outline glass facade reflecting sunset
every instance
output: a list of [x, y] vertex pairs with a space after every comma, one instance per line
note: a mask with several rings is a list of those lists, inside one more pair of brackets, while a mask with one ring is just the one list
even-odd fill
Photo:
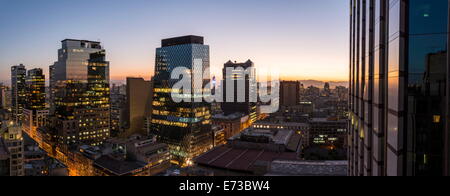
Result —
[[350, 108], [352, 112], [350, 128], [350, 167], [349, 171], [351, 175], [446, 175], [449, 171], [449, 161], [448, 151], [449, 143], [448, 122], [447, 118], [449, 101], [448, 92], [448, 60], [447, 55], [448, 41], [448, 14], [449, 6], [447, 0], [412, 0], [408, 1], [390, 0], [351, 0], [351, 48], [350, 79], [351, 93]]
[[[175, 68], [182, 67], [192, 70], [194, 66], [194, 59], [201, 59], [203, 63], [203, 70], [209, 69], [209, 46], [203, 44], [203, 38], [195, 36], [182, 37], [163, 40], [162, 47], [156, 50], [156, 61], [154, 83], [154, 90], [152, 122], [151, 134], [156, 135], [159, 141], [169, 144], [170, 150], [175, 162], [181, 165], [185, 165], [192, 161], [192, 159], [208, 150], [212, 147], [211, 121], [211, 104], [202, 102], [200, 103], [188, 103], [184, 102], [180, 103], [175, 103], [172, 99], [171, 94], [173, 85], [180, 80], [170, 79], [170, 75]], [[203, 89], [192, 89], [192, 97], [197, 92], [202, 92]], [[203, 85], [209, 84], [209, 79], [204, 79]]]

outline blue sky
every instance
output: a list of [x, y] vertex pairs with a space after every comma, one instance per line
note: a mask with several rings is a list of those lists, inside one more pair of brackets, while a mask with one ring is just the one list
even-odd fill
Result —
[[211, 45], [211, 64], [213, 73], [218, 75], [224, 63], [228, 60], [245, 61], [250, 58], [259, 67], [278, 67], [283, 77], [294, 79], [346, 80], [348, 72], [348, 2], [339, 0], [191, 0], [0, 0], [0, 81], [9, 80], [9, 66], [23, 62], [29, 68], [41, 67], [45, 69], [57, 59], [57, 50], [60, 46], [60, 41], [67, 38], [101, 41], [107, 52], [107, 57], [111, 64], [111, 75], [113, 79], [122, 79], [128, 76], [142, 76], [147, 78], [153, 74], [155, 49], [160, 46], [160, 40], [165, 38], [191, 34], [204, 36], [206, 44]]

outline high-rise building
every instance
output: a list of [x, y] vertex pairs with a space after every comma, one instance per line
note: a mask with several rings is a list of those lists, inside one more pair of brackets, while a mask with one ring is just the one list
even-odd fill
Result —
[[328, 97], [332, 94], [331, 93], [330, 83], [326, 82], [324, 85], [324, 90], [323, 88], [324, 96]]
[[115, 137], [124, 132], [126, 127], [125, 125], [126, 121], [127, 105], [127, 99], [126, 90], [126, 85], [119, 85], [113, 84], [111, 90], [111, 137]]
[[153, 90], [153, 86], [151, 81], [146, 81], [142, 78], [127, 78], [126, 93], [126, 107], [125, 112], [126, 120], [125, 124], [126, 124], [128, 128], [126, 131], [125, 136], [128, 137], [134, 134], [140, 133], [141, 134], [148, 134], [144, 128], [146, 119], [151, 116], [152, 108]]
[[21, 65], [12, 66], [11, 69], [11, 101], [13, 117], [16, 122], [19, 123], [21, 122], [22, 115], [26, 102], [26, 69], [24, 65], [20, 64]]
[[[249, 116], [252, 123], [257, 120], [257, 109], [256, 100], [252, 102], [251, 98], [252, 94], [255, 94], [257, 90], [256, 77], [256, 73], [254, 63], [249, 59], [246, 63], [238, 63], [230, 61], [224, 64], [223, 73], [223, 79], [222, 83], [223, 89], [222, 88], [223, 95], [222, 110], [225, 115], [230, 115], [236, 113], [242, 113]], [[233, 89], [233, 92], [228, 92], [227, 88], [228, 89]], [[231, 87], [227, 86], [230, 84], [234, 86]], [[227, 73], [229, 69], [231, 73]]]
[[300, 101], [300, 89], [301, 85], [299, 81], [281, 81], [280, 84], [280, 106], [286, 106], [284, 107], [290, 106], [294, 106], [299, 105]]
[[[209, 46], [204, 45], [204, 38], [196, 36], [187, 36], [162, 40], [162, 47], [156, 50], [156, 61], [154, 81], [153, 111], [152, 114], [152, 134], [156, 135], [159, 141], [167, 143], [174, 158], [173, 161], [181, 165], [188, 165], [192, 163], [192, 159], [210, 149], [212, 146], [213, 139], [211, 125], [211, 104], [204, 102], [195, 102], [193, 97], [199, 95], [193, 93], [208, 91], [205, 89], [192, 89], [190, 96], [193, 102], [184, 102], [178, 103], [174, 102], [171, 96], [172, 88], [175, 83], [179, 81], [170, 78], [171, 72], [176, 68], [183, 67], [193, 72], [194, 64], [200, 62], [204, 66], [201, 71], [205, 71], [210, 66], [209, 51]], [[204, 87], [211, 80], [205, 78], [202, 82]], [[202, 74], [209, 76], [209, 73]]]
[[46, 98], [45, 85], [45, 75], [43, 74], [43, 70], [38, 68], [39, 69], [33, 69], [28, 71], [28, 74], [26, 78], [26, 96], [27, 100], [25, 106], [25, 108], [35, 110], [40, 110], [45, 109], [46, 105], [46, 101], [45, 96]]
[[7, 90], [8, 90], [6, 86], [3, 85], [3, 83], [0, 83], [0, 109], [6, 109], [6, 103], [7, 103], [6, 99], [7, 95], [6, 97]]
[[50, 113], [52, 113], [52, 115], [55, 111], [55, 108], [54, 99], [56, 88], [55, 70], [55, 66], [57, 62], [54, 64], [49, 66], [49, 86], [48, 97], [50, 108]]
[[390, 1], [385, 0], [351, 0], [350, 61], [350, 112], [351, 122], [349, 126], [349, 175], [385, 175], [389, 176], [406, 175], [410, 176], [435, 175], [450, 175], [450, 138], [448, 114], [449, 110], [449, 82], [448, 77], [449, 64], [447, 51], [449, 35], [449, 2], [445, 0], [435, 0], [431, 1], [421, 0]]
[[25, 176], [24, 159], [24, 140], [23, 140], [21, 127], [13, 121], [9, 122], [2, 122], [0, 129], [0, 175], [19, 176]]
[[39, 138], [37, 133], [37, 129], [45, 125], [45, 122], [49, 113], [48, 109], [46, 107], [45, 77], [43, 73], [42, 69], [33, 69], [28, 71], [28, 74], [26, 80], [26, 89], [27, 101], [23, 110], [22, 127], [24, 132], [34, 139]]
[[51, 129], [58, 143], [67, 145], [83, 143], [82, 144], [98, 145], [110, 137], [109, 123], [110, 125], [110, 115], [109, 62], [105, 61], [105, 50], [103, 50], [100, 43], [91, 41], [66, 39], [62, 41], [62, 47], [58, 52], [59, 55], [58, 60], [52, 67], [52, 80], [50, 83], [54, 85], [52, 90], [53, 94], [53, 106], [56, 119], [55, 123]]

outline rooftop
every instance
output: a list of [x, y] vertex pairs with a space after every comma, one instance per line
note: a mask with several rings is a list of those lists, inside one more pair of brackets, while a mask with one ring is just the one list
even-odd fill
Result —
[[348, 162], [346, 161], [311, 161], [289, 160], [283, 160], [279, 159], [272, 162], [271, 164], [270, 173], [265, 176], [346, 176], [347, 172]]
[[309, 126], [309, 124], [307, 123], [290, 122], [278, 122], [262, 121], [257, 121], [259, 122], [255, 122], [254, 125], [271, 125], [288, 126]]
[[228, 62], [223, 65], [226, 67], [241, 67], [246, 68], [254, 66], [254, 63], [250, 60], [249, 60], [244, 63], [233, 62], [234, 61], [229, 60]]
[[297, 153], [286, 153], [288, 152], [280, 153], [261, 150], [236, 149], [226, 146], [220, 146], [206, 153], [195, 159], [195, 163], [204, 166], [235, 171], [244, 172], [252, 172], [251, 167], [257, 162], [263, 161], [264, 162], [270, 162], [277, 159], [290, 160], [297, 160]]
[[200, 36], [190, 35], [186, 36], [184, 36], [172, 38], [164, 39], [162, 41], [162, 47], [166, 47], [179, 45], [192, 44], [199, 44], [203, 45], [204, 43], [204, 38]]
[[141, 164], [138, 162], [123, 161], [117, 160], [108, 156], [103, 156], [96, 160], [95, 159], [94, 165], [107, 170], [113, 174], [119, 176], [127, 175], [127, 174], [131, 173], [136, 170], [143, 168], [145, 164]]
[[345, 118], [344, 120], [332, 120], [328, 118], [313, 118], [312, 117], [311, 122], [315, 123], [319, 123], [330, 122], [330, 123], [337, 122], [346, 122]]
[[235, 120], [240, 119], [246, 116], [245, 114], [241, 113], [232, 113], [234, 114], [227, 115], [221, 114], [217, 114], [213, 116], [213, 119], [228, 120]]
[[95, 43], [99, 44], [102, 42], [95, 41], [85, 40], [71, 39], [66, 39], [61, 41], [62, 42], [73, 41], [80, 42]]
[[239, 134], [236, 135], [230, 138], [230, 140], [237, 140], [241, 139], [242, 136], [261, 137], [265, 137], [269, 138], [270, 141], [276, 144], [282, 144], [287, 145], [291, 138], [294, 134], [294, 131], [290, 130], [275, 130], [259, 129], [249, 128]]

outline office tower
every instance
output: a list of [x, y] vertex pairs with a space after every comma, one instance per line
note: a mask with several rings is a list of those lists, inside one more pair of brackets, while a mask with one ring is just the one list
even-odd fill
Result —
[[126, 89], [126, 85], [123, 85], [119, 86], [115, 84], [112, 85], [111, 92], [111, 135], [112, 137], [116, 137], [120, 134], [124, 132], [126, 119], [127, 103], [127, 99], [126, 90], [122, 90], [122, 89]]
[[11, 89], [12, 93], [11, 98], [12, 111], [13, 117], [16, 122], [20, 123], [22, 117], [23, 109], [26, 103], [26, 69], [24, 65], [20, 64], [21, 65], [12, 66], [11, 69]]
[[[171, 71], [178, 67], [184, 67], [192, 71], [195, 62], [201, 61], [203, 66], [203, 71], [210, 67], [209, 54], [209, 46], [204, 45], [203, 37], [193, 36], [180, 37], [162, 40], [162, 47], [156, 50], [156, 61], [154, 81], [153, 111], [152, 114], [152, 134], [156, 135], [159, 141], [167, 143], [174, 158], [173, 161], [181, 165], [188, 165], [192, 163], [192, 159], [211, 148], [212, 142], [211, 116], [210, 112], [211, 104], [203, 102], [187, 102], [175, 103], [172, 99], [171, 94], [173, 85], [179, 80], [170, 79]], [[204, 89], [192, 89], [192, 92], [202, 92]], [[203, 79], [203, 85], [209, 83], [209, 79]], [[209, 73], [204, 74], [209, 76]]]
[[52, 107], [55, 111], [54, 112], [56, 120], [51, 130], [57, 143], [66, 145], [81, 144], [99, 145], [110, 136], [109, 124], [110, 122], [110, 115], [109, 62], [105, 61], [105, 50], [103, 50], [99, 42], [80, 40], [67, 39], [62, 41], [62, 47], [58, 52], [58, 61], [54, 64], [52, 69], [53, 97]]
[[26, 80], [26, 94], [27, 100], [25, 106], [23, 110], [22, 127], [24, 132], [28, 134], [32, 138], [37, 138], [37, 128], [45, 125], [45, 121], [49, 113], [46, 107], [45, 77], [42, 69], [33, 69], [28, 71], [28, 74]]
[[144, 128], [146, 119], [151, 116], [152, 109], [153, 91], [153, 86], [151, 81], [146, 81], [142, 78], [127, 78], [126, 93], [127, 98], [126, 99], [126, 124], [128, 128], [126, 131], [125, 135], [128, 136], [139, 133], [144, 134], [148, 134]]
[[9, 122], [2, 122], [0, 129], [0, 175], [19, 176], [25, 176], [24, 165], [24, 143], [22, 135], [21, 127], [13, 121]]
[[330, 82], [329, 84], [328, 82], [324, 84], [324, 91], [323, 89], [324, 93], [324, 96], [329, 97], [331, 94]]
[[0, 83], [0, 109], [6, 109], [6, 97], [7, 87], [2, 84], [4, 83]]
[[45, 91], [45, 76], [42, 69], [33, 69], [28, 71], [28, 74], [26, 78], [26, 96], [27, 100], [26, 103], [25, 108], [35, 110], [40, 110], [45, 109], [46, 104], [45, 101], [46, 92]]
[[[252, 102], [251, 98], [252, 94], [256, 94], [256, 73], [254, 63], [249, 59], [246, 63], [238, 63], [230, 61], [224, 64], [223, 72], [223, 76], [224, 80], [222, 82], [223, 90], [222, 88], [223, 96], [222, 110], [225, 115], [230, 115], [236, 113], [242, 113], [250, 116], [252, 124], [257, 120], [257, 109], [256, 100]], [[227, 88], [228, 89], [234, 89], [232, 92], [228, 92]], [[232, 73], [226, 73], [229, 69]], [[230, 88], [229, 84], [234, 85]]]
[[435, 0], [431, 1], [421, 0], [397, 1], [351, 0], [351, 4], [350, 59], [350, 109], [349, 174], [354, 175], [386, 175], [390, 176], [401, 175], [449, 175], [449, 148], [449, 90], [448, 77], [449, 63], [447, 55], [449, 19], [448, 21], [449, 4], [448, 0]]
[[301, 85], [299, 81], [281, 81], [280, 84], [280, 106], [285, 107], [294, 106], [299, 105], [300, 101], [300, 87]]
[[55, 110], [54, 98], [56, 89], [55, 69], [55, 65], [57, 62], [54, 64], [49, 66], [49, 89], [48, 93], [49, 97], [48, 97], [50, 108], [50, 113], [53, 114], [54, 114]]

